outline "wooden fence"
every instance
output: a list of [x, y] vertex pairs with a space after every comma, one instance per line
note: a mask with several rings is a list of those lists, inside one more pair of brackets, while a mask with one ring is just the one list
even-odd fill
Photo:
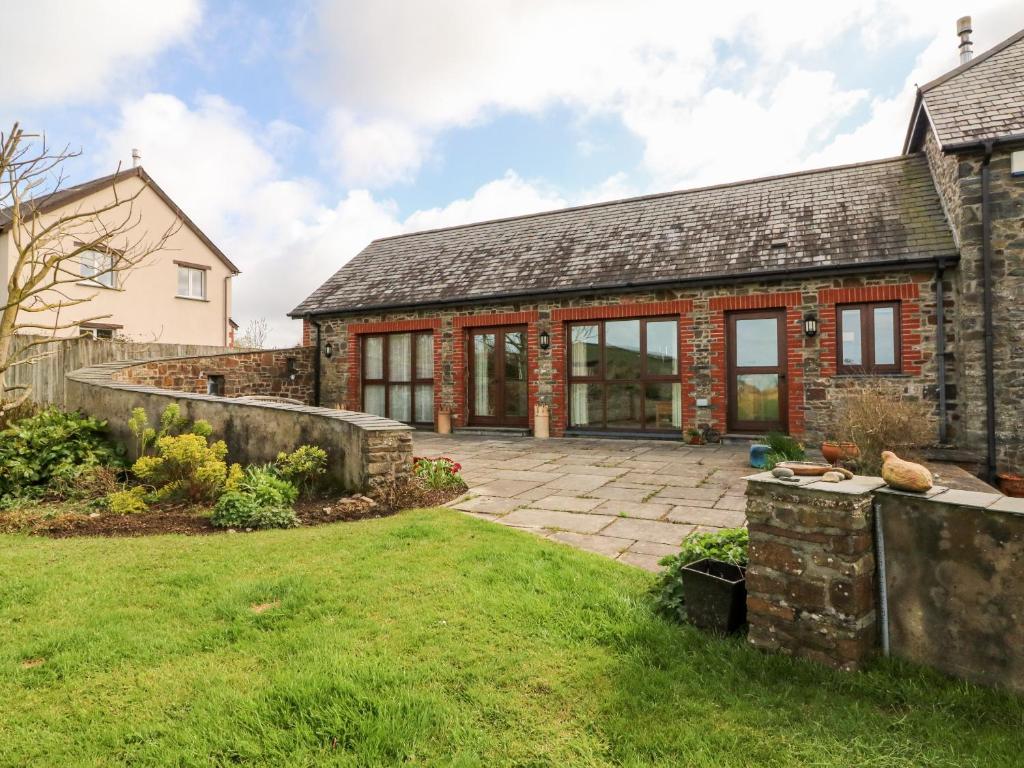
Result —
[[[35, 347], [26, 354], [33, 359], [30, 363], [17, 365], [6, 373], [3, 384], [4, 389], [31, 387], [31, 400], [38, 403], [63, 405], [65, 401], [65, 374], [78, 369], [102, 363], [124, 360], [143, 360], [167, 357], [200, 355], [228, 351], [224, 347], [201, 345], [158, 343], [139, 343], [110, 340], [96, 340], [85, 337], [54, 340]], [[16, 336], [14, 344], [19, 351], [42, 337]], [[6, 393], [8, 399], [24, 390]]]

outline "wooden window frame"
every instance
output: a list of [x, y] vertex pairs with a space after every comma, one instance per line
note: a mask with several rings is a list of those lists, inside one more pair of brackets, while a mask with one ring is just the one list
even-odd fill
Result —
[[[899, 300], [878, 302], [846, 303], [836, 305], [837, 348], [836, 349], [837, 373], [841, 375], [892, 375], [902, 373], [902, 314]], [[875, 338], [874, 311], [881, 308], [892, 308], [894, 312], [893, 322], [894, 364], [875, 364]], [[844, 340], [843, 311], [856, 309], [860, 311], [861, 352], [861, 365], [846, 365], [843, 360]]]
[[[787, 434], [789, 430], [788, 351], [789, 340], [786, 335], [786, 309], [781, 309], [733, 311], [726, 313], [726, 344], [727, 354], [726, 377], [727, 403], [726, 428], [731, 433], [750, 433], [759, 434], [776, 431]], [[738, 402], [737, 379], [739, 375], [756, 375], [761, 374], [776, 375], [778, 380], [778, 400], [779, 416], [777, 422], [763, 422], [740, 420], [738, 412]], [[742, 366], [737, 364], [738, 349], [736, 323], [743, 320], [775, 320], [777, 324], [777, 363], [773, 366]]]
[[[469, 424], [475, 426], [526, 427], [529, 423], [530, 382], [529, 355], [529, 331], [527, 325], [512, 325], [508, 326], [485, 326], [469, 328], [466, 336], [467, 362], [467, 396]], [[476, 406], [474, 390], [475, 384], [476, 352], [474, 342], [477, 335], [493, 334], [495, 338], [495, 353], [494, 358], [496, 370], [501, 372], [500, 380], [502, 385], [496, 392], [494, 416], [481, 416], [474, 411]], [[524, 341], [523, 360], [526, 365], [526, 412], [520, 417], [509, 417], [505, 413], [507, 403], [505, 399], [507, 335], [516, 333], [522, 335]]]
[[[648, 428], [646, 422], [646, 392], [645, 385], [659, 383], [678, 383], [682, 388], [682, 357], [680, 353], [680, 318], [676, 315], [664, 316], [609, 318], [570, 321], [566, 323], [565, 333], [566, 345], [566, 401], [569, 405], [566, 411], [566, 422], [569, 430], [617, 432], [644, 432], [658, 434], [678, 433], [684, 425], [668, 429]], [[638, 378], [612, 379], [607, 377], [606, 358], [606, 322], [640, 321], [640, 372]], [[677, 372], [673, 374], [649, 374], [647, 348], [648, 338], [647, 325], [652, 322], [674, 322], [676, 326], [676, 354]], [[607, 427], [608, 384], [637, 384], [640, 389], [640, 425], [636, 428]], [[598, 325], [599, 358], [595, 376], [573, 375], [572, 356], [572, 328]], [[571, 420], [572, 384], [602, 384], [602, 419], [599, 425], [592, 424], [584, 426], [574, 425]]]
[[[415, 426], [433, 427], [436, 416], [429, 422], [415, 422], [416, 408], [416, 389], [418, 385], [431, 385], [431, 413], [434, 414], [435, 379], [437, 373], [433, 354], [434, 334], [433, 330], [415, 330], [384, 333], [360, 334], [360, 406], [365, 412], [365, 389], [368, 384], [384, 386], [385, 414], [391, 413], [390, 389], [391, 385], [406, 385], [410, 387], [410, 414], [412, 418], [408, 423]], [[389, 367], [390, 359], [390, 337], [408, 334], [411, 338], [410, 345], [410, 379], [406, 381], [391, 381]], [[366, 350], [367, 339], [382, 338], [382, 362], [381, 367], [382, 379], [367, 379]], [[417, 351], [416, 336], [430, 336], [431, 342], [431, 360], [432, 378], [417, 377]]]

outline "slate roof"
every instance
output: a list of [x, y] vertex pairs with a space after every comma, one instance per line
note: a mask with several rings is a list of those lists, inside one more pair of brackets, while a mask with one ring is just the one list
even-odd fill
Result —
[[914, 134], [922, 101], [927, 115], [943, 148], [1012, 136], [1024, 136], [1024, 29], [998, 45], [938, 78], [920, 87], [915, 114], [907, 144], [911, 150], [919, 147], [919, 138]]
[[623, 200], [375, 240], [290, 313], [295, 316], [352, 312], [379, 308], [424, 305], [569, 291], [706, 281], [747, 275], [754, 279], [790, 270], [850, 269], [898, 261], [919, 262], [940, 257], [955, 258], [957, 253], [923, 154]]
[[[72, 203], [106, 187], [132, 177], [136, 176], [143, 180], [201, 241], [235, 274], [240, 274], [240, 270], [205, 234], [163, 190], [141, 166], [131, 168], [21, 202], [23, 208], [30, 210], [34, 208], [41, 214]], [[0, 209], [0, 233], [6, 230], [11, 222], [10, 208]]]

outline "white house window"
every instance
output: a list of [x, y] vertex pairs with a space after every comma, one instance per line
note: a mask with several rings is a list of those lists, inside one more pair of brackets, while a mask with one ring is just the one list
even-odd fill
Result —
[[81, 276], [91, 282], [107, 287], [115, 287], [114, 258], [111, 254], [94, 251], [86, 251], [81, 254]]
[[205, 270], [203, 269], [182, 265], [178, 265], [177, 288], [177, 296], [186, 298], [201, 299], [206, 299], [206, 287]]

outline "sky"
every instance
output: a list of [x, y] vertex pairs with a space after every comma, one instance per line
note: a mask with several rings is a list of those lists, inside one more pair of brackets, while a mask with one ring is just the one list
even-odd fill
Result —
[[1024, 27], [1024, 4], [1018, 0], [814, 2], [735, 0], [697, 4], [670, 0], [364, 0], [252, 1], [230, 0], [0, 0], [7, 49], [0, 84], [0, 131], [19, 121], [26, 130], [82, 153], [64, 171], [72, 184], [130, 165], [131, 148], [139, 148], [145, 169], [242, 270], [234, 285], [234, 317], [239, 324], [266, 317], [275, 346], [298, 342], [300, 327], [285, 315], [374, 238], [568, 206], [892, 156], [900, 153], [916, 87], [958, 65], [956, 18], [971, 13], [977, 54]]

